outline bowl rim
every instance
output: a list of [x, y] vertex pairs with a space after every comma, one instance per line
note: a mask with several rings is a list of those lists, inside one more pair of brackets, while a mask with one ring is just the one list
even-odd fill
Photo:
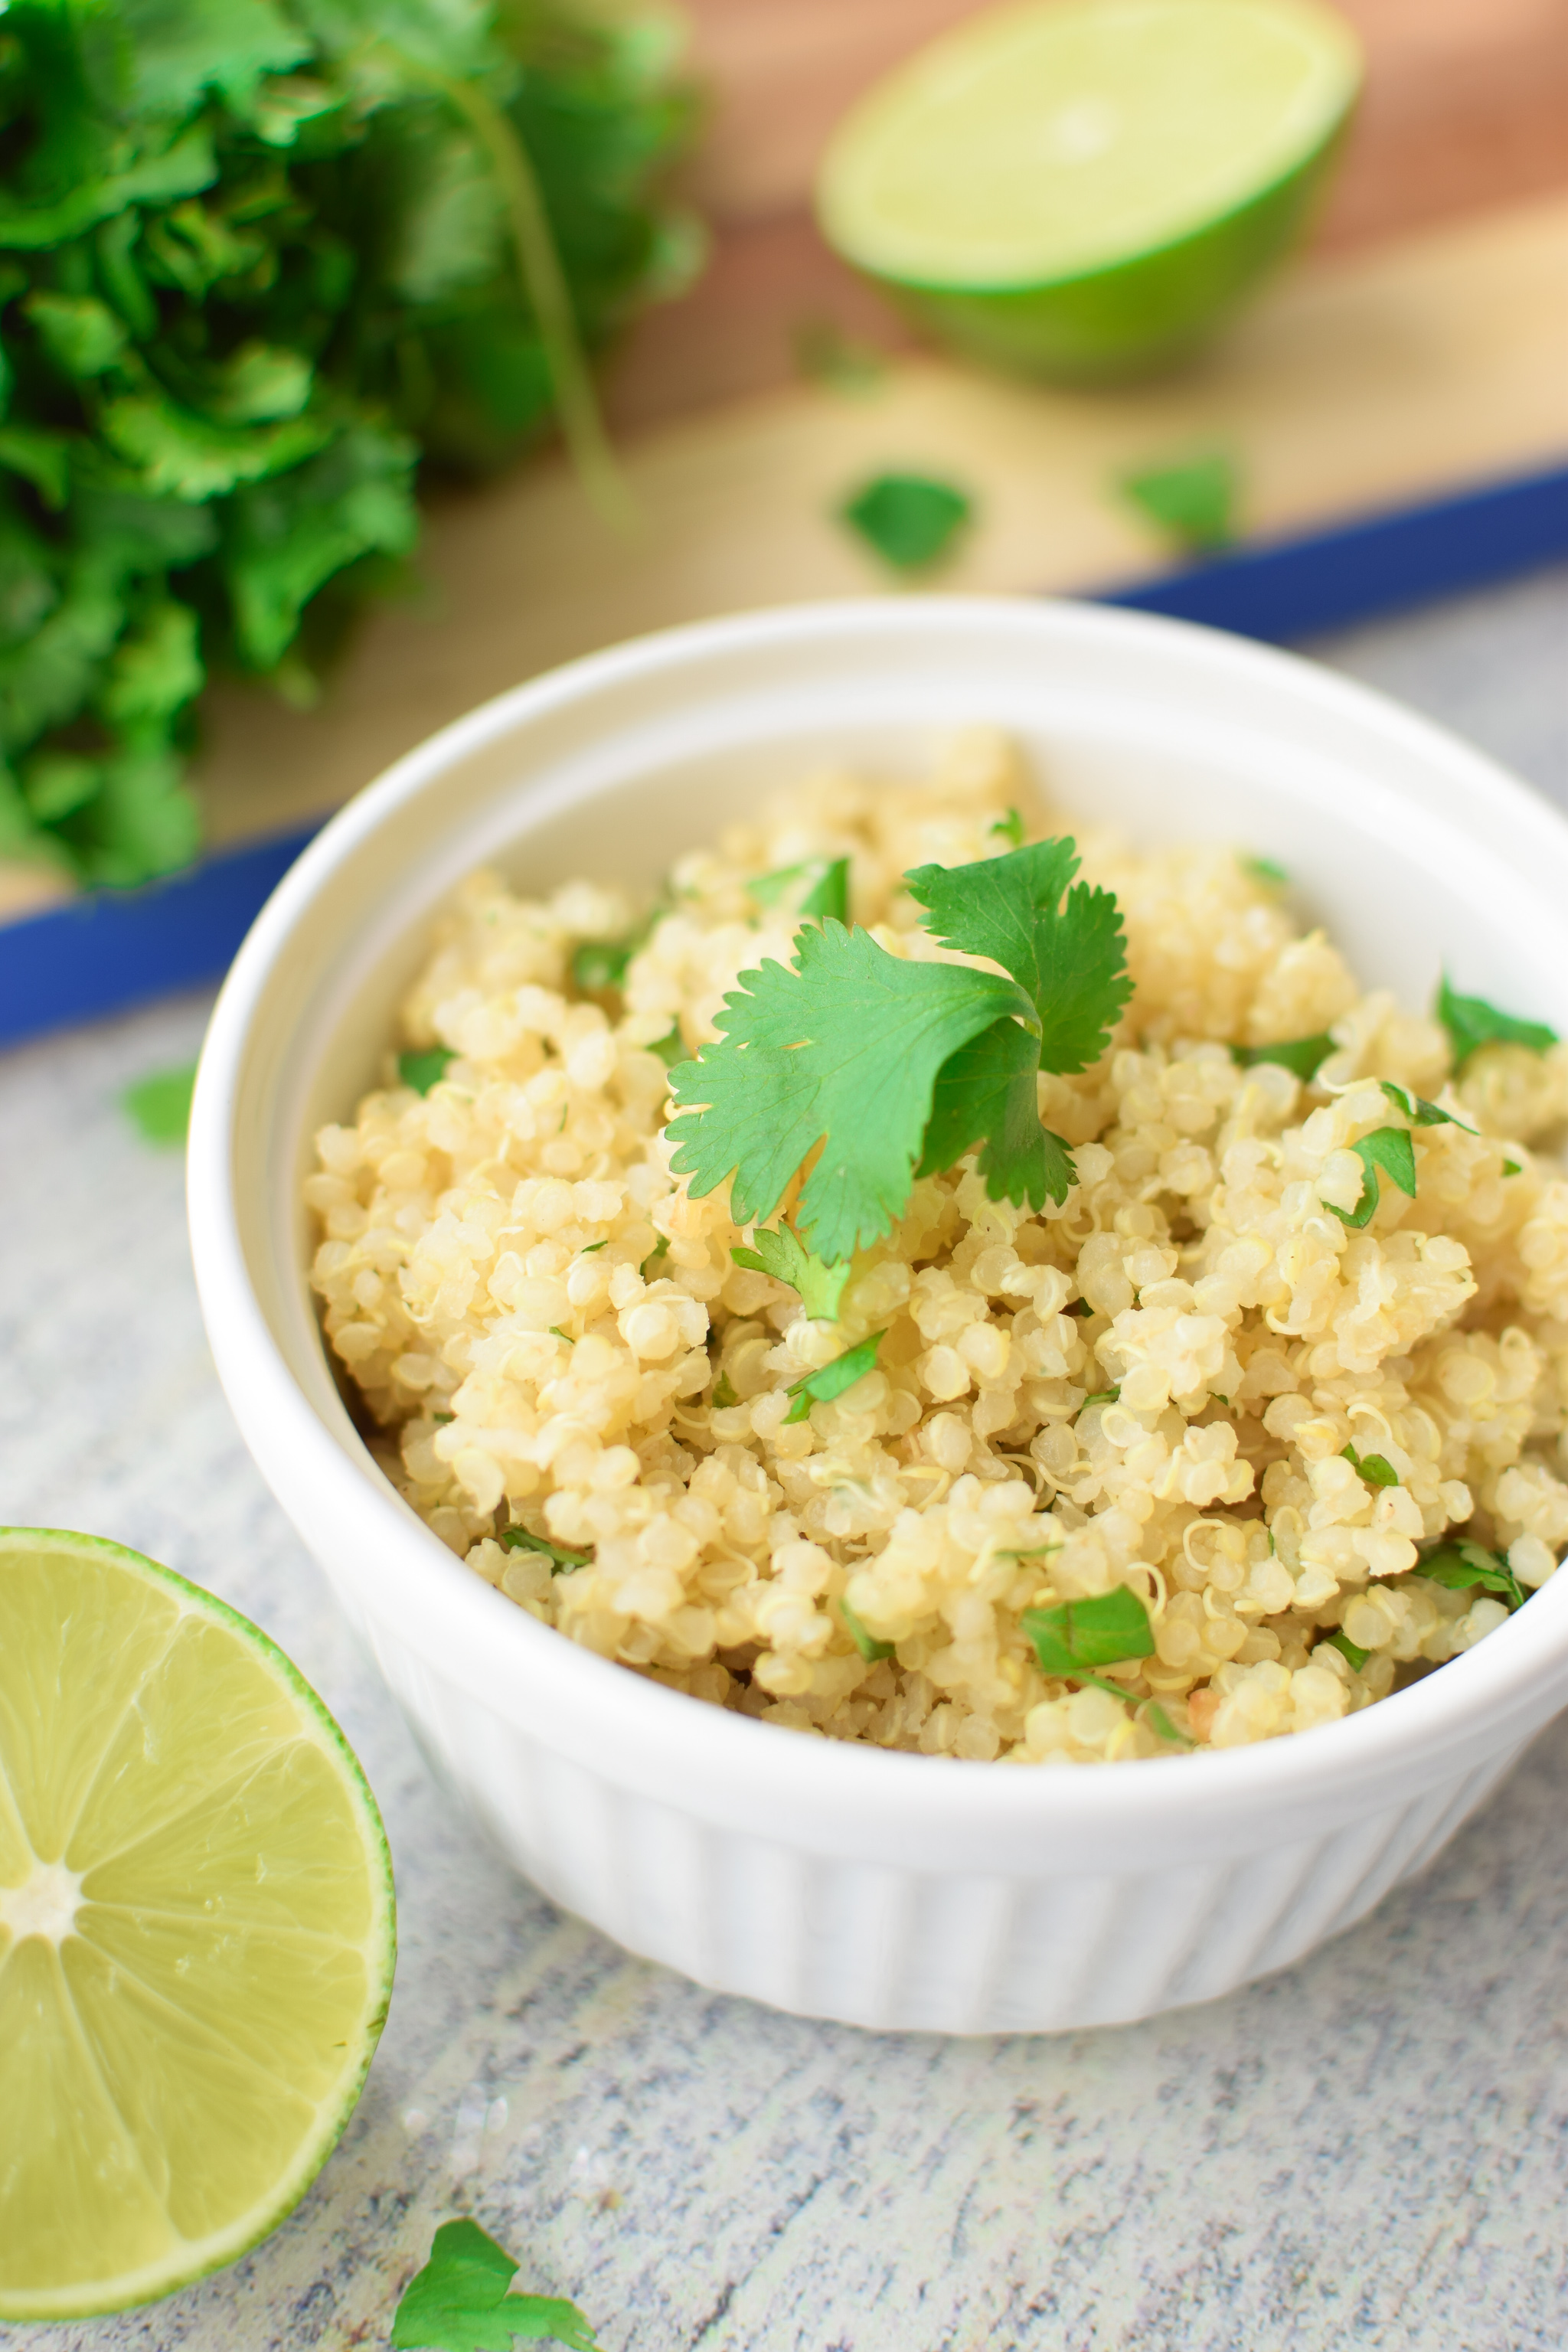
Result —
[[[357, 1460], [310, 1402], [272, 1333], [250, 1274], [235, 1202], [233, 1117], [268, 982], [319, 894], [405, 803], [437, 788], [447, 770], [555, 709], [686, 661], [879, 634], [921, 637], [1007, 627], [1067, 640], [1114, 640], [1131, 656], [1154, 648], [1308, 697], [1506, 806], [1513, 831], [1568, 857], [1568, 818], [1483, 753], [1371, 688], [1276, 647], [1162, 615], [1068, 600], [929, 595], [817, 600], [679, 625], [580, 657], [500, 694], [415, 745], [330, 819], [269, 897], [237, 954], [213, 1010], [195, 1088], [187, 1160], [190, 1234], [203, 1315], [222, 1382], [247, 1444], [311, 1548], [374, 1551], [374, 1595], [350, 1575], [368, 1620], [385, 1622], [472, 1697], [624, 1784], [701, 1790], [704, 1809], [754, 1828], [805, 1808], [824, 1821], [857, 1814], [866, 1833], [918, 1817], [927, 1830], [1167, 1831], [1202, 1817], [1216, 1829], [1272, 1808], [1280, 1819], [1368, 1803], [1393, 1780], [1454, 1771], [1530, 1735], [1568, 1699], [1568, 1575], [1553, 1579], [1483, 1642], [1403, 1692], [1330, 1725], [1240, 1748], [1129, 1760], [1113, 1770], [992, 1770], [967, 1760], [796, 1736], [663, 1686], [559, 1635], [476, 1578], [416, 1517], [363, 1450]], [[307, 1536], [290, 1496], [309, 1489], [317, 1528]]]

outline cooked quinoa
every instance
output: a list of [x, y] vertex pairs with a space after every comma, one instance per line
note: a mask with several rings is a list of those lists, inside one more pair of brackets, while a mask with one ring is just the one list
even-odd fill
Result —
[[[1007, 740], [987, 731], [960, 738], [924, 783], [822, 773], [674, 866], [666, 902], [616, 990], [585, 997], [570, 978], [576, 950], [630, 934], [647, 909], [605, 884], [578, 880], [535, 902], [484, 872], [462, 887], [402, 1013], [402, 1046], [455, 1055], [426, 1095], [387, 1075], [349, 1124], [323, 1129], [306, 1196], [322, 1234], [312, 1273], [331, 1348], [357, 1390], [385, 1473], [473, 1573], [564, 1636], [694, 1696], [791, 1728], [960, 1759], [1089, 1763], [1240, 1745], [1334, 1720], [1473, 1645], [1505, 1619], [1504, 1601], [1424, 1578], [1417, 1549], [1451, 1529], [1495, 1549], [1527, 1589], [1552, 1575], [1568, 1523], [1568, 1181], [1530, 1149], [1568, 1117], [1568, 1047], [1484, 1046], [1454, 1084], [1446, 1030], [1361, 987], [1321, 930], [1302, 930], [1278, 883], [1226, 846], [1141, 852], [1113, 835], [1077, 831], [1085, 875], [1120, 899], [1135, 993], [1106, 1054], [1082, 1076], [1039, 1076], [1040, 1117], [1073, 1147], [1078, 1184], [1041, 1214], [989, 1200], [972, 1158], [915, 1186], [901, 1223], [856, 1260], [836, 1324], [808, 1320], [794, 1289], [734, 1264], [727, 1188], [694, 1201], [668, 1170], [667, 1056], [702, 1045], [739, 972], [789, 955], [798, 919], [752, 897], [748, 881], [803, 859], [849, 856], [852, 917], [899, 956], [960, 961], [921, 929], [905, 870], [995, 856], [998, 821], [1021, 807], [1031, 836], [1055, 829]], [[1020, 1615], [1122, 1585], [1147, 1605], [1155, 1654], [1100, 1669], [1127, 1697], [1043, 1675]], [[1368, 1227], [1347, 1229], [1364, 1176], [1352, 1144], [1387, 1120], [1386, 1078], [1470, 1121], [1415, 1129], [1416, 1198], [1387, 1183]], [[877, 1369], [792, 1422], [789, 1385], [881, 1330]], [[1230, 1051], [1329, 1030], [1335, 1048], [1310, 1083]], [[1398, 1484], [1369, 1484], [1345, 1450], [1380, 1457]], [[547, 1538], [568, 1560], [497, 1539], [510, 1527]]]

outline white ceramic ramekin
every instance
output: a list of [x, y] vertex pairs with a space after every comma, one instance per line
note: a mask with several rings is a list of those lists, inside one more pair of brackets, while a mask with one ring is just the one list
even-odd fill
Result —
[[1125, 2020], [1223, 1993], [1345, 1927], [1434, 1853], [1568, 1696], [1568, 1573], [1472, 1652], [1354, 1719], [1251, 1748], [1100, 1769], [1026, 1769], [898, 1754], [791, 1736], [664, 1690], [561, 1639], [474, 1578], [414, 1517], [374, 1469], [334, 1390], [305, 1285], [309, 1242], [297, 1194], [315, 1126], [348, 1112], [373, 1075], [437, 902], [468, 868], [489, 860], [541, 889], [580, 871], [647, 883], [739, 805], [823, 761], [923, 770], [934, 736], [957, 724], [997, 722], [1021, 737], [1061, 809], [1151, 838], [1233, 840], [1280, 860], [1366, 978], [1424, 1005], [1438, 974], [1568, 1029], [1568, 825], [1531, 793], [1455, 740], [1359, 688], [1253, 644], [1111, 609], [914, 598], [785, 609], [679, 630], [600, 655], [534, 681], [448, 728], [356, 798], [310, 847], [261, 914], [220, 996], [201, 1067], [190, 1142], [190, 1226], [206, 1326], [228, 1400], [260, 1468], [364, 1636], [432, 1763], [523, 1873], [624, 1944], [714, 1988], [879, 2029], [1054, 2030]]

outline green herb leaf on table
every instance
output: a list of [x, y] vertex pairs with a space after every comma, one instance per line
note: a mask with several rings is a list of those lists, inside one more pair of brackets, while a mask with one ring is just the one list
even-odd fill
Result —
[[397, 1069], [400, 1082], [426, 1097], [444, 1076], [447, 1068], [458, 1057], [454, 1050], [443, 1045], [437, 1045], [429, 1048], [404, 1051], [398, 1055]]
[[1147, 1608], [1137, 1593], [1123, 1586], [1090, 1599], [1023, 1611], [1020, 1622], [1045, 1675], [1089, 1685], [1122, 1700], [1131, 1694], [1092, 1671], [1099, 1666], [1154, 1654], [1155, 1644]]
[[1543, 1024], [1517, 1017], [1497, 1008], [1483, 998], [1455, 993], [1445, 972], [1441, 979], [1436, 1007], [1436, 1018], [1448, 1033], [1458, 1075], [1476, 1051], [1489, 1044], [1514, 1044], [1542, 1054], [1559, 1042], [1557, 1033]]
[[1418, 1127], [1426, 1128], [1445, 1124], [1453, 1124], [1472, 1134], [1478, 1131], [1455, 1116], [1393, 1082], [1384, 1080], [1380, 1082], [1384, 1094]]
[[846, 1600], [840, 1599], [838, 1606], [844, 1623], [859, 1655], [867, 1664], [873, 1664], [895, 1654], [895, 1644], [871, 1635]]
[[1119, 489], [1156, 528], [1180, 549], [1199, 552], [1216, 551], [1235, 541], [1240, 484], [1238, 467], [1229, 453], [1218, 449], [1195, 452], [1178, 461], [1128, 471], [1119, 476]]
[[1337, 1649], [1346, 1659], [1355, 1673], [1361, 1671], [1371, 1653], [1353, 1643], [1342, 1628], [1326, 1636], [1328, 1644]]
[[848, 857], [830, 859], [825, 857], [807, 860], [757, 877], [746, 886], [750, 896], [760, 904], [769, 906], [786, 900], [802, 918], [832, 919], [843, 924], [848, 921]]
[[756, 1229], [752, 1247], [731, 1248], [731, 1257], [740, 1266], [762, 1272], [798, 1291], [808, 1318], [836, 1320], [842, 1294], [852, 1268], [849, 1261], [828, 1266], [806, 1251], [787, 1220], [775, 1231], [763, 1226]]
[[1376, 1488], [1397, 1487], [1400, 1483], [1398, 1475], [1384, 1455], [1376, 1453], [1360, 1456], [1352, 1444], [1347, 1444], [1341, 1453], [1366, 1483]]
[[521, 1525], [514, 1525], [502, 1531], [498, 1539], [504, 1548], [534, 1550], [551, 1560], [551, 1575], [568, 1573], [592, 1562], [593, 1550], [580, 1550], [554, 1544], [546, 1538]]
[[1528, 1595], [1516, 1576], [1499, 1555], [1470, 1540], [1446, 1542], [1419, 1560], [1415, 1572], [1447, 1589], [1463, 1591], [1479, 1587], [1506, 1599], [1511, 1611], [1522, 1606]]
[[805, 1374], [784, 1391], [795, 1401], [785, 1418], [786, 1424], [807, 1420], [813, 1402], [830, 1402], [837, 1398], [874, 1368], [884, 1330], [871, 1335], [824, 1366]]
[[436, 2231], [429, 2260], [409, 2283], [395, 2313], [390, 2340], [395, 2352], [511, 2352], [516, 2340], [552, 2339], [574, 2352], [600, 2352], [592, 2326], [578, 2307], [568, 2300], [508, 2292], [520, 2266], [474, 2221], [467, 2218], [442, 2224]]
[[1318, 1033], [1310, 1036], [1251, 1047], [1232, 1045], [1230, 1049], [1235, 1061], [1243, 1068], [1271, 1063], [1285, 1067], [1304, 1083], [1309, 1083], [1335, 1047], [1329, 1033]]
[[891, 569], [910, 572], [931, 566], [950, 552], [959, 533], [973, 518], [973, 507], [968, 496], [950, 484], [918, 475], [890, 472], [876, 477], [840, 508], [840, 516]]
[[194, 1063], [149, 1075], [125, 1089], [121, 1098], [123, 1108], [145, 1141], [160, 1146], [184, 1143], [197, 1066]]
[[1384, 1128], [1372, 1131], [1351, 1147], [1362, 1160], [1363, 1171], [1362, 1194], [1354, 1212], [1345, 1212], [1328, 1202], [1323, 1204], [1347, 1226], [1360, 1230], [1368, 1224], [1380, 1202], [1379, 1171], [1385, 1174], [1409, 1197], [1415, 1197], [1416, 1181], [1414, 1150], [1409, 1129]]

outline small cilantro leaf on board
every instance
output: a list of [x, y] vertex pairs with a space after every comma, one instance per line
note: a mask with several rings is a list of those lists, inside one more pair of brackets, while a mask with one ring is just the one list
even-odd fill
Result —
[[194, 1063], [149, 1075], [125, 1089], [121, 1097], [122, 1107], [145, 1141], [159, 1146], [183, 1144], [186, 1139], [196, 1067]]
[[830, 919], [800, 931], [788, 969], [771, 959], [742, 976], [717, 1019], [720, 1039], [670, 1072], [670, 1089], [679, 1110], [668, 1126], [674, 1173], [689, 1176], [692, 1195], [701, 1198], [732, 1175], [731, 1213], [739, 1223], [771, 1216], [804, 1160], [820, 1141], [825, 1146], [801, 1192], [795, 1220], [812, 1252], [827, 1263], [837, 1263], [887, 1232], [908, 1201], [940, 1071], [951, 1054], [1009, 1013], [1034, 1022], [1033, 1004], [1012, 982], [957, 966], [918, 964], [889, 954], [868, 936]]
[[1371, 1653], [1353, 1643], [1342, 1628], [1326, 1636], [1328, 1645], [1332, 1646], [1343, 1655], [1355, 1672], [1360, 1673]]
[[803, 918], [825, 919], [829, 917], [841, 923], [848, 923], [848, 856], [833, 859], [823, 857], [805, 860], [758, 877], [747, 884], [748, 894], [758, 903], [767, 907], [786, 901]]
[[973, 502], [965, 493], [948, 483], [914, 474], [889, 472], [873, 478], [842, 505], [838, 514], [889, 567], [901, 572], [919, 571], [936, 562], [951, 551], [957, 535], [973, 518]]
[[849, 1260], [829, 1266], [806, 1251], [792, 1225], [785, 1220], [776, 1231], [763, 1226], [756, 1229], [751, 1247], [731, 1248], [731, 1257], [739, 1266], [763, 1273], [798, 1291], [808, 1318], [836, 1320], [839, 1304], [852, 1267]]
[[876, 1366], [877, 1353], [886, 1331], [876, 1332], [826, 1365], [805, 1374], [784, 1391], [795, 1401], [785, 1419], [786, 1423], [806, 1421], [813, 1402], [832, 1402]]
[[539, 1552], [550, 1560], [552, 1576], [571, 1572], [593, 1561], [594, 1552], [556, 1545], [544, 1537], [521, 1525], [514, 1525], [502, 1531], [498, 1539], [505, 1549], [524, 1549]]
[[1342, 1454], [1366, 1483], [1375, 1488], [1397, 1487], [1400, 1483], [1398, 1475], [1385, 1457], [1376, 1453], [1360, 1456], [1352, 1444], [1348, 1444], [1342, 1451]]
[[1069, 1149], [1059, 1136], [1041, 1127], [1036, 1083], [1039, 1055], [1036, 1039], [1014, 1019], [998, 1021], [951, 1056], [938, 1075], [917, 1178], [949, 1168], [981, 1138], [986, 1139], [979, 1160], [990, 1197], [1040, 1210], [1047, 1198], [1060, 1206], [1077, 1178]]
[[435, 2233], [430, 2258], [405, 2288], [394, 2316], [390, 2342], [395, 2352], [511, 2352], [516, 2340], [552, 2339], [574, 2352], [600, 2352], [592, 2325], [575, 2305], [568, 2300], [508, 2292], [520, 2266], [474, 2221], [467, 2218], [442, 2224]]
[[1474, 1135], [1478, 1130], [1437, 1106], [1391, 1081], [1380, 1081], [1382, 1090], [1388, 1098], [1411, 1119], [1415, 1126], [1424, 1128], [1451, 1123]]
[[1444, 972], [1441, 979], [1435, 1010], [1437, 1020], [1447, 1031], [1453, 1052], [1456, 1074], [1460, 1073], [1470, 1057], [1483, 1045], [1499, 1043], [1519, 1045], [1542, 1054], [1559, 1042], [1557, 1033], [1545, 1024], [1511, 1015], [1479, 997], [1456, 993]]
[[1354, 1212], [1345, 1212], [1328, 1202], [1322, 1203], [1344, 1224], [1356, 1230], [1366, 1227], [1380, 1201], [1379, 1170], [1410, 1198], [1415, 1196], [1416, 1180], [1414, 1150], [1409, 1129], [1381, 1128], [1360, 1139], [1351, 1147], [1362, 1160], [1363, 1171], [1362, 1194]]
[[1019, 1622], [1035, 1649], [1042, 1672], [1054, 1677], [1079, 1681], [1125, 1700], [1131, 1694], [1091, 1671], [1100, 1665], [1153, 1655], [1155, 1645], [1147, 1608], [1138, 1594], [1123, 1585], [1104, 1594], [1048, 1608], [1036, 1608], [1024, 1611]]
[[895, 1644], [871, 1635], [846, 1600], [840, 1599], [838, 1606], [844, 1623], [859, 1655], [867, 1664], [873, 1664], [894, 1655]]
[[405, 1051], [399, 1054], [397, 1066], [400, 1081], [422, 1096], [427, 1096], [458, 1056], [454, 1050], [442, 1045], [428, 1048]]
[[1285, 1067], [1304, 1083], [1309, 1083], [1335, 1047], [1329, 1033], [1318, 1033], [1310, 1036], [1251, 1047], [1233, 1045], [1230, 1049], [1234, 1060], [1244, 1068], [1271, 1063]]
[[1240, 488], [1239, 469], [1227, 451], [1214, 449], [1194, 452], [1178, 460], [1124, 472], [1117, 478], [1120, 490], [1164, 536], [1184, 551], [1201, 552], [1221, 550], [1235, 541]]
[[1415, 1573], [1447, 1589], [1463, 1591], [1478, 1587], [1504, 1598], [1512, 1611], [1522, 1606], [1529, 1594], [1500, 1556], [1469, 1540], [1443, 1544], [1417, 1562]]
[[1069, 888], [1079, 865], [1073, 840], [1063, 836], [962, 866], [925, 866], [904, 877], [911, 896], [926, 909], [925, 927], [935, 938], [963, 954], [985, 957], [1003, 965], [1033, 1000], [1039, 1024], [1038, 1067], [1053, 1073], [1080, 1073], [1099, 1058], [1131, 992], [1120, 913], [1114, 896], [1081, 882]]

